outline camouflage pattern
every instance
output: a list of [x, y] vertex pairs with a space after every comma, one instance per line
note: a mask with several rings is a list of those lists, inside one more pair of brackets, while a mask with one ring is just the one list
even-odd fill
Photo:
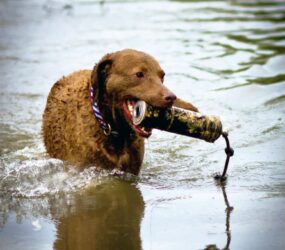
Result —
[[143, 127], [154, 128], [174, 133], [192, 137], [204, 140], [208, 142], [213, 142], [219, 138], [222, 132], [222, 124], [219, 118], [215, 116], [206, 116], [199, 113], [194, 112], [174, 107], [166, 109], [156, 108], [151, 106], [147, 104], [147, 107], [144, 116], [144, 118], [140, 124]]

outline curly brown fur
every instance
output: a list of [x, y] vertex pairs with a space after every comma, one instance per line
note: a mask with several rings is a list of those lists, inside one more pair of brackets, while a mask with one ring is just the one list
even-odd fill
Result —
[[[158, 107], [169, 107], [173, 105], [186, 109], [198, 111], [193, 105], [176, 98], [176, 96], [163, 85], [164, 73], [157, 61], [148, 54], [128, 49], [105, 55], [95, 66], [93, 70], [81, 70], [61, 79], [55, 83], [49, 94], [43, 117], [43, 131], [44, 143], [48, 154], [52, 157], [65, 160], [82, 168], [90, 166], [90, 164], [109, 169], [115, 168], [135, 174], [139, 173], [142, 164], [144, 152], [144, 138], [134, 131], [126, 119], [122, 107], [122, 102], [127, 98], [136, 98]], [[119, 137], [106, 136], [94, 116], [89, 98], [89, 90], [92, 85], [95, 90], [94, 97], [104, 118], [114, 131], [118, 132]]]

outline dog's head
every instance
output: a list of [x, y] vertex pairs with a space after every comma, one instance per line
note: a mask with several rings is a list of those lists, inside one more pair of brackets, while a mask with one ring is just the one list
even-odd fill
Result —
[[157, 107], [171, 107], [176, 99], [176, 96], [167, 88], [163, 84], [165, 74], [156, 60], [151, 56], [145, 53], [128, 49], [105, 55], [94, 68], [92, 73], [91, 80], [96, 90], [94, 94], [100, 109], [106, 119], [119, 130], [131, 129], [141, 136], [148, 137], [151, 135], [151, 130], [134, 125], [132, 121], [132, 109], [138, 100], [142, 100], [151, 105]]

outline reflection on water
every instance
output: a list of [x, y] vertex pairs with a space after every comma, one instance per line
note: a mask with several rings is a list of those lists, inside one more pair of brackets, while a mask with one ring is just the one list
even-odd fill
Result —
[[[36, 237], [45, 229], [43, 239], [35, 242], [32, 248], [38, 249], [42, 249], [42, 246], [48, 245], [51, 250], [51, 243], [50, 239], [54, 240], [52, 249], [141, 249], [140, 226], [144, 210], [144, 202], [141, 194], [138, 188], [134, 185], [125, 181], [112, 180], [100, 185], [90, 186], [87, 190], [73, 194], [50, 196], [43, 198], [32, 199], [29, 203], [24, 199], [2, 199], [1, 220], [0, 226], [3, 228], [0, 235], [1, 243], [1, 249], [31, 249], [30, 242], [22, 242], [22, 247], [20, 244], [15, 246], [15, 238], [8, 234], [18, 235], [29, 238]], [[25, 224], [27, 217], [33, 217], [29, 225], [24, 228], [17, 226], [10, 221], [7, 222], [8, 216], [7, 209], [16, 214], [18, 224]], [[49, 226], [51, 220], [54, 224], [55, 228]], [[49, 236], [46, 241], [44, 235]], [[23, 232], [23, 229], [29, 232]], [[7, 223], [6, 227], [3, 226]]]
[[222, 186], [222, 188], [224, 199], [226, 206], [226, 228], [227, 240], [226, 247], [225, 245], [224, 249], [229, 249], [231, 241], [231, 237], [230, 224], [230, 215], [232, 211], [234, 208], [230, 206], [229, 202], [227, 197], [226, 188], [225, 186]]
[[[230, 206], [230, 205], [227, 194], [226, 189], [226, 183], [218, 183], [218, 187], [219, 185], [222, 191], [223, 196], [226, 208], [225, 211], [226, 216], [225, 229], [226, 234], [227, 238], [225, 246], [222, 248], [220, 249], [226, 249], [224, 250], [230, 249], [231, 239], [230, 218], [232, 210], [233, 212], [234, 207]], [[212, 250], [218, 249], [216, 245], [209, 245], [204, 249], [214, 249]]]
[[[76, 249], [78, 245], [93, 249], [99, 246], [104, 249], [118, 245], [126, 249], [284, 249], [285, 213], [285, 156], [284, 152], [285, 140], [285, 97], [285, 5], [283, 0], [175, 1], [52, 1], [46, 0], [16, 1], [2, 0], [0, 4], [0, 206], [0, 249]], [[179, 96], [192, 102], [205, 114], [221, 115], [224, 127], [229, 130], [231, 143], [236, 152], [229, 165], [229, 179], [226, 186], [216, 186], [212, 178], [213, 173], [222, 169], [225, 160], [223, 140], [218, 140], [214, 145], [188, 138], [156, 131], [147, 142], [144, 167], [137, 182], [120, 181], [94, 168], [79, 173], [63, 162], [47, 157], [41, 139], [41, 118], [47, 95], [52, 84], [62, 76], [78, 69], [92, 68], [95, 62], [106, 53], [128, 47], [135, 48], [153, 54], [167, 73], [165, 84]], [[97, 183], [87, 191], [81, 191], [91, 183]]]
[[[2, 249], [59, 249], [142, 249], [141, 234], [141, 224], [144, 214], [145, 203], [140, 190], [136, 183], [116, 178], [106, 178], [104, 182], [99, 185], [95, 182], [91, 184], [88, 188], [71, 194], [59, 193], [55, 195], [50, 195], [30, 199], [20, 198], [2, 197], [0, 222], [1, 232], [0, 236]], [[221, 189], [226, 209], [224, 216], [221, 208], [215, 215], [224, 218], [225, 241], [223, 249], [229, 249], [231, 241], [230, 220], [230, 214], [234, 208], [230, 206], [227, 196], [225, 185], [218, 185]], [[155, 201], [156, 206], [183, 199], [190, 203], [189, 197], [182, 197], [176, 194], [172, 197], [170, 196]], [[205, 249], [220, 249], [214, 244], [208, 244]], [[29, 239], [38, 238], [31, 248]], [[17, 243], [21, 238], [25, 240], [23, 242]], [[220, 204], [223, 204], [222, 199], [218, 199]], [[16, 220], [17, 224], [13, 221]]]
[[230, 224], [231, 222], [230, 217], [232, 212], [234, 208], [231, 206], [230, 205], [227, 194], [226, 189], [226, 183], [222, 183], [218, 182], [217, 185], [221, 188], [224, 200], [225, 206], [226, 206], [225, 213], [225, 219], [226, 217], [225, 224], [226, 242], [222, 248], [218, 248], [215, 244], [211, 244], [206, 246], [205, 250], [217, 250], [221, 249], [226, 250], [230, 249], [231, 239], [232, 239], [231, 234]]
[[76, 195], [73, 199], [72, 203], [65, 206], [70, 208], [68, 212], [63, 213], [62, 217], [56, 220], [56, 239], [54, 243], [54, 249], [62, 250], [63, 249], [141, 249], [140, 228], [140, 223], [143, 215], [144, 207], [144, 203], [140, 191], [134, 186], [128, 183], [114, 182], [94, 188], [90, 188], [87, 192], [82, 195]]

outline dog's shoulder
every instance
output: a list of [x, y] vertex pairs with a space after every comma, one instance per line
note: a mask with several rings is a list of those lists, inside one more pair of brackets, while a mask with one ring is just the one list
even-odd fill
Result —
[[83, 90], [86, 90], [89, 86], [91, 74], [91, 70], [80, 70], [75, 72], [74, 72], [69, 75], [63, 77], [55, 83], [51, 89], [50, 94], [53, 98], [55, 98], [59, 99], [63, 101], [67, 101], [70, 97], [74, 98], [73, 94], [77, 94]]
[[89, 82], [90, 80], [91, 74], [91, 70], [78, 70], [80, 71], [76, 71], [66, 76], [64, 76], [54, 84], [53, 88], [64, 87], [74, 87], [78, 85], [81, 86]]

